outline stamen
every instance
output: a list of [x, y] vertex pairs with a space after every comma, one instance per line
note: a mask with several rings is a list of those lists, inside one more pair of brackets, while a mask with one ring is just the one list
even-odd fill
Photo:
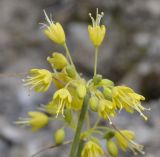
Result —
[[89, 15], [91, 19], [93, 27], [95, 27], [95, 22], [94, 18], [93, 18], [91, 13], [89, 13]]
[[56, 114], [56, 118], [57, 118], [61, 109], [62, 108], [63, 110], [62, 106], [63, 108], [63, 100], [60, 100], [60, 105], [58, 109]]
[[41, 25], [40, 28], [41, 29], [45, 28], [45, 27], [49, 29], [48, 25], [44, 23], [38, 23]]
[[104, 16], [104, 12], [101, 12], [99, 15], [98, 10], [98, 9], [97, 7], [96, 14], [96, 19], [93, 18], [91, 13], [89, 13], [90, 19], [91, 17], [93, 27], [99, 26], [100, 24], [100, 22], [103, 16]]
[[50, 20], [53, 25], [54, 22], [52, 18], [52, 14], [50, 12]]
[[47, 21], [51, 26], [52, 22], [49, 18], [45, 10], [42, 11], [44, 12], [46, 21]]

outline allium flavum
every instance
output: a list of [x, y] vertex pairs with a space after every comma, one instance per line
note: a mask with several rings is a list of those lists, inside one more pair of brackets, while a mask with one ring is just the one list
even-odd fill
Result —
[[[64, 48], [66, 54], [62, 53], [54, 52], [51, 57], [47, 57], [47, 61], [51, 66], [52, 70], [51, 71], [44, 69], [33, 69], [29, 70], [27, 77], [23, 79], [24, 85], [29, 87], [30, 91], [32, 89], [36, 92], [46, 92], [53, 82], [55, 87], [53, 96], [49, 102], [41, 106], [37, 110], [41, 109], [44, 113], [37, 111], [29, 112], [29, 118], [21, 118], [15, 123], [25, 126], [31, 126], [32, 131], [36, 131], [45, 126], [51, 121], [61, 120], [63, 122], [63, 126], [54, 133], [55, 144], [52, 148], [65, 144], [72, 143], [72, 145], [69, 157], [101, 157], [109, 154], [114, 157], [118, 156], [119, 148], [125, 151], [129, 149], [136, 153], [143, 153], [143, 146], [134, 142], [135, 135], [133, 131], [119, 129], [113, 122], [113, 118], [117, 117], [122, 108], [129, 113], [132, 113], [137, 110], [146, 121], [147, 119], [143, 112], [148, 109], [144, 108], [141, 103], [145, 98], [142, 95], [138, 94], [132, 89], [126, 86], [116, 86], [114, 82], [97, 73], [97, 68], [99, 47], [102, 43], [105, 35], [106, 29], [104, 25], [100, 25], [100, 21], [104, 13], [99, 14], [97, 8], [97, 15], [95, 20], [89, 13], [92, 20], [92, 26], [88, 26], [88, 30], [91, 42], [93, 43], [95, 51], [95, 55], [93, 73], [93, 77], [89, 80], [83, 77], [83, 75], [78, 72], [73, 61], [69, 50], [66, 43], [65, 33], [60, 23], [54, 23], [47, 15], [44, 11], [47, 22], [49, 23], [49, 25], [43, 24], [45, 27], [44, 32], [47, 37]], [[67, 127], [73, 129], [74, 139], [70, 141], [65, 141], [65, 128]], [[101, 146], [101, 140], [106, 140], [106, 151]], [[91, 122], [91, 114], [95, 114], [96, 120]], [[104, 121], [104, 124], [99, 122]]]

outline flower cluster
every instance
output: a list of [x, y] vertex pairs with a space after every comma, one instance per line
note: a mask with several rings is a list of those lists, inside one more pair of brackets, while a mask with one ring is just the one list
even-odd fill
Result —
[[[144, 111], [148, 110], [142, 106], [141, 101], [146, 100], [142, 95], [138, 94], [132, 89], [126, 86], [116, 86], [113, 81], [110, 80], [97, 73], [97, 61], [99, 52], [98, 50], [104, 39], [106, 31], [106, 27], [104, 25], [100, 25], [101, 18], [103, 17], [104, 13], [99, 14], [97, 9], [96, 19], [93, 18], [91, 14], [89, 14], [93, 24], [88, 26], [89, 37], [95, 49], [94, 72], [93, 76], [90, 80], [86, 80], [83, 76], [79, 74], [72, 60], [68, 47], [67, 47], [65, 34], [61, 23], [53, 22], [47, 15], [45, 11], [45, 15], [47, 24], [43, 24], [44, 33], [53, 42], [58, 44], [64, 48], [65, 54], [57, 52], [53, 52], [51, 56], [47, 57], [47, 62], [51, 65], [52, 71], [44, 69], [33, 69], [29, 70], [27, 77], [23, 79], [24, 85], [37, 92], [46, 92], [53, 83], [56, 88], [56, 90], [48, 103], [42, 106], [43, 112], [37, 111], [28, 112], [29, 118], [22, 118], [15, 123], [27, 126], [31, 126], [33, 131], [36, 131], [45, 126], [52, 120], [61, 119], [64, 121], [64, 126], [55, 132], [55, 143], [58, 145], [63, 144], [65, 137], [65, 128], [69, 127], [76, 131], [70, 155], [70, 157], [74, 157], [78, 156], [85, 157], [99, 157], [103, 156], [107, 153], [114, 157], [118, 156], [118, 148], [124, 151], [131, 149], [135, 154], [139, 152], [143, 153], [142, 149], [143, 147], [134, 142], [134, 132], [127, 130], [120, 130], [113, 124], [112, 119], [123, 109], [130, 113], [137, 111], [146, 121], [148, 117], [144, 115]], [[91, 126], [90, 119], [90, 112], [97, 114], [97, 120], [93, 126]], [[106, 140], [106, 151], [102, 148], [100, 139]], [[103, 126], [99, 124], [100, 120], [103, 120], [111, 124]], [[80, 140], [83, 144], [80, 150]], [[82, 131], [82, 123], [85, 127]], [[79, 118], [79, 121], [75, 120]], [[97, 137], [101, 136], [101, 138]]]

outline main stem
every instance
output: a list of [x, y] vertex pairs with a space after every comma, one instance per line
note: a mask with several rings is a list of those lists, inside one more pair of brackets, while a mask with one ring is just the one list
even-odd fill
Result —
[[98, 48], [96, 46], [95, 51], [95, 56], [94, 60], [95, 58], [94, 63], [94, 77], [96, 75], [97, 71], [97, 65], [98, 53]]
[[87, 94], [84, 99], [84, 100], [81, 111], [78, 122], [74, 138], [71, 149], [70, 153], [70, 157], [77, 157], [75, 156], [78, 148], [79, 147], [80, 135], [84, 121], [88, 106], [89, 96], [88, 94]]
[[82, 140], [80, 140], [78, 148], [76, 157], [81, 157], [81, 153], [84, 145], [84, 141]]

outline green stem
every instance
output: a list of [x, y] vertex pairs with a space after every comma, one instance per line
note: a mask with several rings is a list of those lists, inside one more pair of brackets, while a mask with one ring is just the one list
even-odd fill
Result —
[[94, 63], [94, 77], [96, 75], [97, 71], [97, 65], [98, 53], [98, 48], [96, 46], [95, 51], [95, 56], [94, 60], [95, 58]]
[[72, 60], [69, 50], [66, 43], [65, 42], [64, 47], [66, 51], [67, 57], [68, 57], [71, 64], [71, 65], [75, 67]]
[[90, 128], [90, 119], [88, 111], [86, 115], [86, 122], [88, 131]]
[[81, 157], [81, 153], [84, 145], [84, 141], [82, 140], [80, 140], [79, 145], [77, 152], [77, 153], [76, 157]]
[[84, 99], [83, 105], [81, 111], [78, 122], [77, 126], [76, 131], [72, 145], [70, 153], [70, 157], [77, 157], [75, 156], [78, 148], [80, 139], [80, 135], [84, 121], [88, 106], [89, 96], [88, 94], [87, 94]]

